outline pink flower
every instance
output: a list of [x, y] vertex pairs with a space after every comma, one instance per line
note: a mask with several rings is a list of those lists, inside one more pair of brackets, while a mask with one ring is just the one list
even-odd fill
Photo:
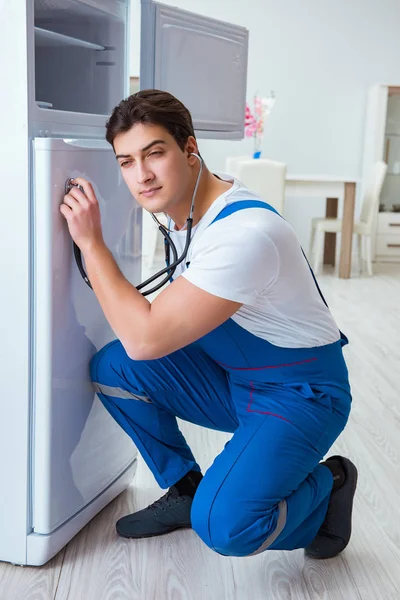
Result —
[[247, 103], [246, 102], [245, 120], [245, 126], [247, 126], [251, 124], [254, 120], [254, 118], [249, 107]]
[[264, 130], [265, 121], [268, 117], [273, 105], [275, 101], [274, 95], [269, 98], [263, 98], [259, 95], [255, 95], [253, 100], [254, 110], [253, 114], [247, 102], [246, 104], [245, 113], [245, 119], [244, 123], [245, 127], [245, 133], [246, 137], [253, 137], [256, 139], [262, 139]]
[[257, 122], [250, 109], [247, 103], [246, 102], [245, 119], [245, 133], [246, 137], [252, 137], [254, 134], [256, 130], [257, 124]]

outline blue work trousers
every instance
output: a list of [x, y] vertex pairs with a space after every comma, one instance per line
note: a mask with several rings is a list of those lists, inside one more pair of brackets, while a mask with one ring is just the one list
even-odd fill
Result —
[[108, 411], [132, 439], [161, 487], [166, 488], [174, 484], [190, 470], [201, 470], [178, 426], [176, 417], [210, 429], [231, 432], [233, 436], [205, 474], [197, 490], [192, 507], [192, 527], [210, 548], [222, 555], [247, 556], [269, 549], [290, 550], [307, 546], [314, 538], [325, 517], [333, 482], [332, 474], [326, 466], [319, 464], [346, 424], [350, 410], [351, 398], [349, 393], [334, 385], [289, 382], [271, 383], [251, 379], [247, 373], [229, 372], [209, 356], [196, 342], [159, 360], [136, 361], [129, 358], [120, 342], [113, 341], [98, 352], [91, 362], [91, 376], [100, 399]]

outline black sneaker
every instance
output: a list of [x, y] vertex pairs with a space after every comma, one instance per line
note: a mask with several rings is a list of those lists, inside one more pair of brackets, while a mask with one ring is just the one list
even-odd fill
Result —
[[193, 499], [187, 495], [180, 495], [176, 487], [172, 486], [166, 494], [143, 510], [137, 512], [126, 516], [118, 520], [116, 527], [117, 533], [122, 536], [128, 538], [140, 538], [151, 537], [165, 534], [177, 529], [184, 528], [191, 528], [191, 521], [190, 516]]
[[339, 460], [346, 476], [344, 482], [338, 489], [332, 491], [326, 516], [316, 536], [309, 546], [305, 548], [305, 552], [306, 556], [317, 559], [327, 559], [332, 558], [344, 550], [348, 544], [351, 536], [352, 524], [352, 515], [353, 503], [357, 482], [358, 473], [356, 467], [349, 459], [339, 456], [332, 456], [322, 463], [329, 467], [329, 461]]

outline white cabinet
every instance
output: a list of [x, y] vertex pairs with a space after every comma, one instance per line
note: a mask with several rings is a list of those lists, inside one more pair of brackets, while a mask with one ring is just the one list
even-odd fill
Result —
[[383, 159], [388, 165], [388, 170], [381, 194], [379, 211], [376, 215], [374, 225], [373, 246], [373, 256], [375, 261], [383, 261], [400, 262], [400, 211], [400, 159], [400, 86], [375, 85], [370, 88], [368, 96], [364, 144], [363, 177], [363, 184], [365, 184], [373, 162]]
[[375, 252], [375, 259], [378, 261], [391, 261], [400, 262], [400, 213], [392, 212], [381, 212], [378, 216]]

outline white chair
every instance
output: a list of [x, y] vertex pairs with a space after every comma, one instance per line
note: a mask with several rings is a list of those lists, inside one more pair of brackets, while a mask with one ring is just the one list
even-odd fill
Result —
[[226, 158], [225, 167], [225, 172], [228, 174], [233, 176], [237, 178], [238, 166], [239, 162], [248, 161], [252, 159], [247, 155], [243, 155], [245, 156], [231, 156]]
[[226, 160], [226, 172], [238, 179], [252, 191], [256, 192], [264, 201], [272, 206], [281, 214], [283, 215], [285, 191], [286, 169], [286, 164], [268, 159], [253, 159], [246, 156], [239, 156], [237, 157], [228, 157]]
[[[360, 270], [362, 270], [363, 252], [364, 245], [368, 274], [372, 276], [372, 237], [374, 220], [378, 211], [380, 195], [384, 181], [387, 169], [387, 164], [382, 161], [377, 161], [373, 166], [372, 172], [363, 196], [361, 211], [359, 221], [354, 223], [353, 233], [358, 235], [358, 251]], [[310, 246], [310, 256], [314, 251], [313, 269], [315, 274], [317, 274], [323, 259], [325, 233], [340, 233], [342, 229], [342, 220], [335, 218], [312, 218]]]

